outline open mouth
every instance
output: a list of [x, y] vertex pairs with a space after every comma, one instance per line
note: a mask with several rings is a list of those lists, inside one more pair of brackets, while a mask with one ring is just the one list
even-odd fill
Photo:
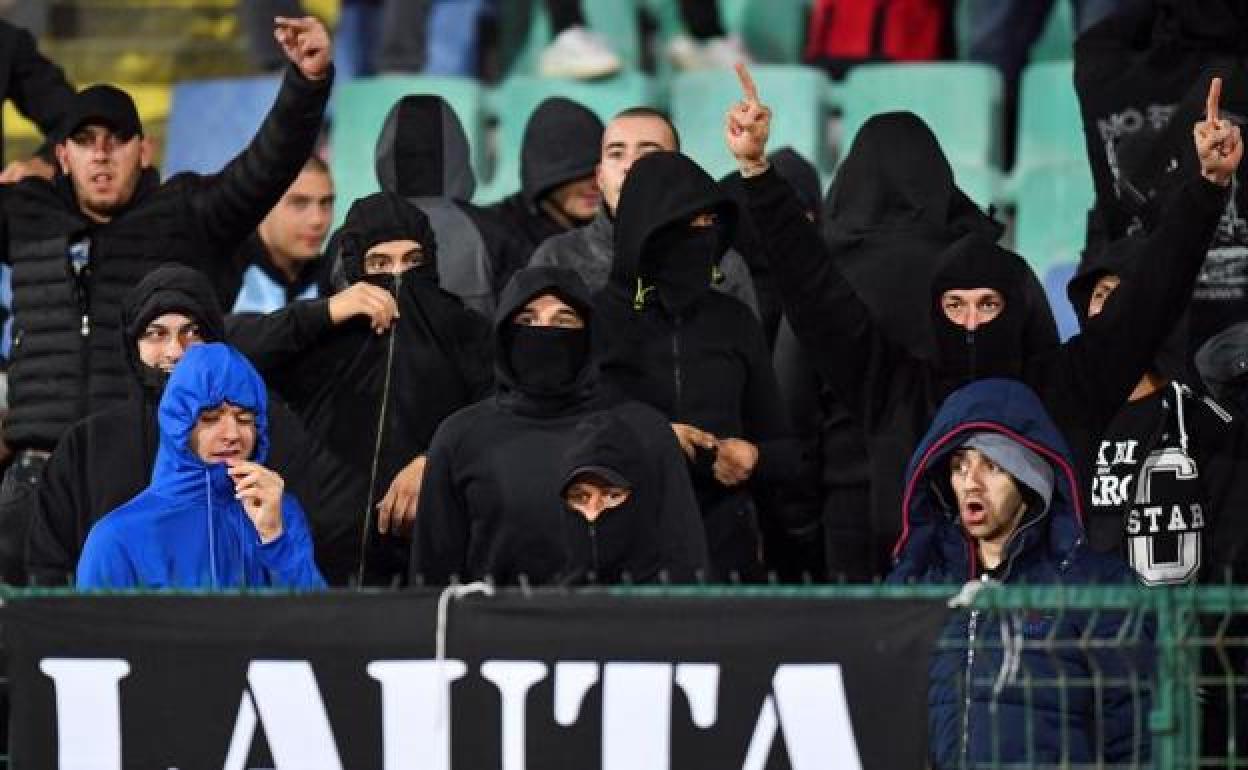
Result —
[[986, 506], [980, 501], [975, 500], [964, 503], [962, 515], [964, 522], [969, 525], [975, 525], [983, 522], [986, 516]]
[[210, 456], [214, 462], [224, 462], [231, 459], [241, 459], [241, 450], [222, 450], [224, 451], [214, 452]]

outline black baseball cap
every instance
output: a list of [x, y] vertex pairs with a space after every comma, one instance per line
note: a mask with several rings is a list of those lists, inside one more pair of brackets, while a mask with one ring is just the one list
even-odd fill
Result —
[[57, 135], [57, 142], [65, 141], [82, 126], [95, 123], [106, 126], [117, 136], [123, 140], [142, 135], [142, 127], [135, 103], [128, 93], [112, 85], [97, 84], [80, 91], [71, 102], [61, 122]]

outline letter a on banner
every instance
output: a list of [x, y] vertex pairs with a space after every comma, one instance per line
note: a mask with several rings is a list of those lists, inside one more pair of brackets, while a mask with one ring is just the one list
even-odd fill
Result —
[[384, 770], [450, 770], [450, 684], [466, 675], [466, 666], [462, 661], [447, 659], [440, 662], [435, 660], [393, 661], [377, 661], [367, 664], [367, 674], [381, 683], [384, 760]]
[[243, 693], [237, 718], [224, 766], [225, 770], [243, 770], [254, 739], [257, 716], [264, 729], [276, 770], [342, 770], [342, 765], [324, 704], [311, 666], [305, 661], [252, 661], [248, 671], [249, 690]]
[[122, 770], [122, 758], [119, 681], [131, 672], [128, 662], [121, 659], [89, 659], [45, 658], [39, 665], [41, 671], [53, 680], [56, 698], [59, 770]]
[[742, 770], [763, 770], [772, 747], [778, 729], [783, 729], [792, 770], [822, 770], [833, 767], [846, 770], [861, 770], [862, 766], [854, 734], [840, 664], [792, 664], [779, 666], [773, 678], [773, 693], [765, 698]]

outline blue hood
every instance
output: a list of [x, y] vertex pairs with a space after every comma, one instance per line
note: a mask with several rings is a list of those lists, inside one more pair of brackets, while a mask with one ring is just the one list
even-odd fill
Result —
[[970, 432], [999, 432], [1037, 453], [1053, 467], [1055, 482], [1052, 502], [1046, 510], [1028, 510], [1006, 550], [1006, 563], [1010, 565], [1033, 551], [1046, 548], [1045, 561], [1065, 565], [1085, 535], [1077, 476], [1066, 443], [1034, 392], [1020, 382], [1006, 379], [979, 379], [954, 392], [943, 404], [908, 464], [903, 501], [903, 532], [893, 552], [896, 564], [890, 580], [931, 579], [934, 573], [955, 583], [974, 578], [979, 571], [976, 550], [960, 525], [947, 479], [947, 457]]
[[174, 370], [163, 392], [158, 411], [160, 442], [152, 477], [153, 487], [160, 489], [180, 485], [185, 480], [199, 481], [205, 469], [211, 470], [215, 487], [219, 479], [229, 483], [222, 464], [209, 465], [199, 458], [189, 447], [192, 431], [201, 412], [227, 402], [254, 412], [257, 435], [256, 445], [250, 460], [263, 464], [268, 454], [267, 394], [264, 382], [246, 358], [225, 344], [208, 343], [191, 347]]

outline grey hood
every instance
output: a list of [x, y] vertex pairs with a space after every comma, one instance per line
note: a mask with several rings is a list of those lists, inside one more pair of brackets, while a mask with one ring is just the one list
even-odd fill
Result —
[[381, 189], [408, 198], [424, 197], [447, 198], [464, 201], [471, 200], [477, 184], [472, 168], [470, 146], [464, 128], [448, 102], [438, 95], [415, 94], [403, 97], [393, 106], [386, 118], [377, 142], [375, 156], [375, 171]]

